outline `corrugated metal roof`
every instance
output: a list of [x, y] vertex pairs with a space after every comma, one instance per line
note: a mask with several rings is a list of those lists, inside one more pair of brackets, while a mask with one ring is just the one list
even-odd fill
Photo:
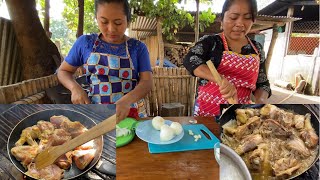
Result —
[[[138, 16], [134, 23], [132, 22], [129, 29], [129, 36], [138, 39], [144, 39], [152, 35], [156, 35], [156, 25], [157, 23], [155, 18], [153, 19], [148, 18], [144, 16]], [[302, 19], [300, 18], [281, 16], [259, 15], [258, 15], [255, 23], [255, 27], [259, 27], [260, 26], [264, 28], [262, 29], [268, 28], [272, 28], [273, 24], [275, 23], [280, 25], [281, 26], [285, 24], [287, 22], [291, 22], [296, 21]], [[217, 18], [215, 22], [220, 22], [219, 18]], [[221, 14], [220, 13], [216, 13], [217, 17]], [[192, 31], [189, 32], [193, 32], [193, 28], [188, 28]], [[266, 24], [268, 25], [266, 28]]]

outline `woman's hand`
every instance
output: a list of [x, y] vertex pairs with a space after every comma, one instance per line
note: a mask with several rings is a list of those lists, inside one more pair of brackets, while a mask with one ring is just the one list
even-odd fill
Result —
[[76, 85], [75, 87], [71, 89], [71, 100], [73, 104], [90, 104], [90, 101], [87, 94], [81, 87], [82, 86]]
[[262, 89], [256, 89], [256, 91], [254, 93], [255, 99], [255, 103], [258, 104], [267, 104], [267, 101], [269, 94], [268, 92]]
[[128, 116], [130, 109], [130, 102], [127, 102], [122, 98], [115, 103], [116, 105], [116, 110], [117, 124]]
[[222, 95], [223, 98], [227, 100], [227, 99], [232, 98], [233, 98], [235, 104], [239, 103], [238, 102], [237, 91], [234, 85], [229, 82], [226, 78], [222, 77], [221, 77], [222, 79], [220, 87], [219, 85], [219, 90]]

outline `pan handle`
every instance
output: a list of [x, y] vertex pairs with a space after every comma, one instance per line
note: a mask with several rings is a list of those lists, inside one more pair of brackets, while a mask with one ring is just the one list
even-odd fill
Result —
[[95, 167], [96, 167], [97, 170], [102, 173], [108, 175], [116, 176], [116, 165], [102, 158], [101, 158]]

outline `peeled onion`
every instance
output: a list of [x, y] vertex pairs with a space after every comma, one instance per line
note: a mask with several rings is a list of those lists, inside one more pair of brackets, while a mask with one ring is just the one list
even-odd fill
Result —
[[161, 126], [160, 135], [160, 140], [163, 141], [169, 141], [174, 138], [175, 134], [175, 131], [170, 127], [166, 124], [165, 124]]
[[176, 122], [173, 122], [170, 126], [174, 131], [176, 136], [177, 135], [178, 135], [182, 133], [183, 129], [180, 123]]
[[165, 121], [162, 117], [158, 116], [157, 116], [152, 119], [152, 123], [153, 127], [157, 130], [160, 130], [162, 125], [164, 125]]

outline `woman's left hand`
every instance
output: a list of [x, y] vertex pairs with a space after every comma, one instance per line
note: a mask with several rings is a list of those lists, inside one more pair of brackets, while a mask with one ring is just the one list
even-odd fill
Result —
[[116, 105], [116, 111], [117, 123], [118, 123], [127, 117], [129, 113], [130, 109], [130, 103], [120, 99], [121, 100], [119, 100], [115, 103]]

